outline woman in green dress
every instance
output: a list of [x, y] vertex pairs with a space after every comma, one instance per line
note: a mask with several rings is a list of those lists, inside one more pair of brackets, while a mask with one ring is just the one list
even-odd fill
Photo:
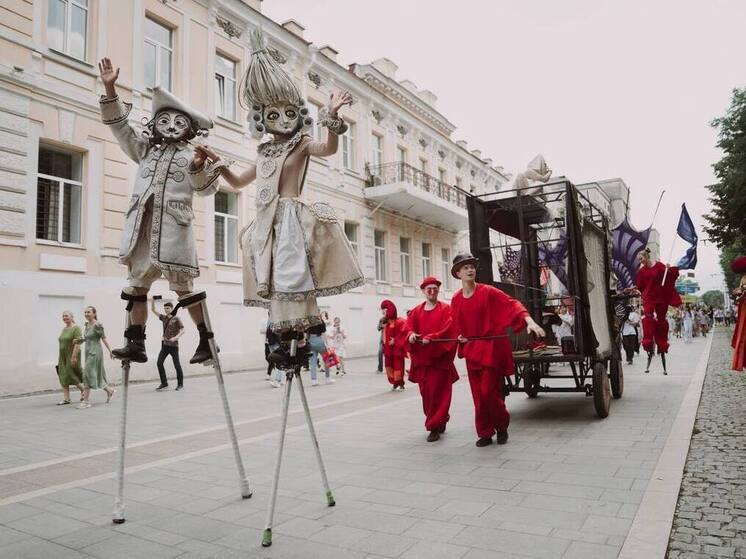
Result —
[[61, 385], [63, 389], [64, 397], [57, 405], [71, 404], [69, 386], [76, 386], [81, 392], [82, 397], [84, 390], [82, 383], [82, 373], [79, 363], [79, 356], [80, 346], [74, 341], [81, 337], [81, 331], [74, 321], [72, 312], [68, 311], [64, 311], [62, 315], [62, 320], [65, 325], [59, 337], [59, 352], [57, 368], [58, 376]]
[[103, 353], [101, 342], [105, 345], [111, 358], [111, 349], [106, 338], [103, 325], [97, 319], [96, 309], [89, 305], [84, 312], [86, 320], [83, 336], [77, 340], [77, 344], [84, 344], [84, 352], [85, 360], [83, 372], [83, 382], [85, 387], [82, 402], [77, 409], [91, 408], [89, 401], [91, 389], [103, 389], [107, 394], [107, 404], [111, 401], [115, 390], [108, 385], [103, 362]]

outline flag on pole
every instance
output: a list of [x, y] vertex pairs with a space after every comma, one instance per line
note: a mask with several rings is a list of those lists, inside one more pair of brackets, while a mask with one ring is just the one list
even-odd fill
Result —
[[677, 230], [677, 235], [691, 245], [686, 251], [686, 254], [678, 261], [677, 266], [680, 270], [692, 269], [696, 268], [697, 260], [697, 249], [698, 237], [695, 228], [684, 203], [682, 208]]

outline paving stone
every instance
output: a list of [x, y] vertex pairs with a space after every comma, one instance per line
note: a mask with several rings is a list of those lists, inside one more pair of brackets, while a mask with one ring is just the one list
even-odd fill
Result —
[[39, 514], [11, 522], [7, 526], [13, 529], [46, 539], [53, 539], [68, 533], [76, 531], [87, 527], [91, 527], [91, 525], [65, 517], [44, 512]]
[[75, 550], [38, 538], [32, 538], [13, 543], [2, 548], [2, 556], [11, 559], [82, 559], [90, 557], [90, 556]]
[[582, 542], [572, 542], [563, 556], [568, 559], [614, 559], [618, 556], [621, 546], [613, 546]]

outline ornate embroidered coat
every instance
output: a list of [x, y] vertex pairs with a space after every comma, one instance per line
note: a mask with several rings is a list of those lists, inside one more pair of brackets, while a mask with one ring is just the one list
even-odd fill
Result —
[[[244, 305], [269, 308], [269, 300], [304, 301], [310, 298], [340, 294], [364, 283], [363, 275], [355, 255], [332, 207], [324, 202], [306, 203], [294, 198], [300, 224], [303, 231], [303, 242], [313, 284], [313, 289], [300, 292], [278, 292], [273, 289], [273, 249], [276, 242], [274, 235], [274, 225], [280, 214], [279, 188], [288, 156], [295, 150], [303, 150], [311, 140], [308, 136], [300, 136], [291, 140], [292, 144], [285, 153], [273, 156], [268, 151], [269, 144], [261, 144], [257, 159], [256, 200], [257, 212], [256, 219], [239, 235], [243, 254]], [[305, 171], [301, 176], [299, 188], [302, 192]], [[307, 167], [309, 155], [305, 155], [302, 164]]]
[[[121, 101], [118, 97], [110, 98], [102, 97], [100, 101], [103, 122], [109, 126], [122, 149], [128, 157], [138, 164], [136, 179], [127, 210], [119, 254], [121, 264], [129, 264], [129, 260], [140, 234], [149, 235], [150, 259], [159, 269], [183, 272], [193, 277], [200, 276], [192, 224], [194, 217], [192, 205], [193, 194], [205, 196], [217, 191], [219, 174], [218, 168], [205, 165], [199, 171], [192, 169], [193, 150], [186, 142], [182, 142], [152, 146], [147, 139], [133, 129], [127, 121], [132, 105]], [[151, 200], [152, 222], [151, 231], [140, 231], [143, 217]]]

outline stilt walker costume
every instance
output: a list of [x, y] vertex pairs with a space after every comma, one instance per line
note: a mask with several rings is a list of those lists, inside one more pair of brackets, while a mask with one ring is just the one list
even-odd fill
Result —
[[406, 331], [410, 349], [411, 362], [409, 376], [410, 381], [418, 384], [426, 417], [425, 429], [430, 432], [427, 439], [429, 443], [436, 441], [445, 430], [449, 417], [449, 410], [452, 397], [452, 385], [460, 378], [453, 363], [458, 345], [455, 341], [443, 342], [438, 340], [453, 339], [455, 335], [452, 323], [451, 309], [449, 305], [437, 299], [441, 283], [436, 277], [429, 277], [424, 279], [420, 286], [426, 296], [427, 300], [413, 309], [407, 317]]
[[733, 349], [732, 365], [732, 369], [738, 371], [743, 371], [746, 364], [746, 256], [742, 256], [731, 263], [731, 268], [734, 273], [738, 274], [742, 274], [739, 285], [735, 292], [737, 308], [738, 308], [737, 319], [731, 344]]
[[478, 437], [477, 446], [486, 446], [492, 443], [492, 436], [496, 434], [498, 445], [507, 442], [510, 417], [503, 398], [503, 377], [513, 375], [515, 371], [510, 340], [507, 336], [507, 328], [517, 333], [525, 328], [543, 338], [544, 332], [533, 320], [523, 305], [500, 290], [490, 285], [476, 283], [476, 267], [479, 261], [467, 252], [456, 256], [453, 262], [452, 275], [462, 281], [462, 287], [451, 300], [451, 306], [454, 328], [459, 338], [458, 356], [465, 359], [475, 410], [475, 424]]
[[[338, 115], [339, 108], [353, 101], [347, 92], [330, 98], [328, 110], [320, 121], [329, 131], [325, 142], [314, 141], [303, 130], [312, 124], [300, 92], [290, 77], [268, 52], [260, 30], [251, 33], [252, 54], [240, 87], [240, 101], [249, 109], [252, 131], [258, 139], [268, 132], [274, 139], [259, 145], [256, 164], [239, 175], [226, 168], [221, 169], [222, 177], [235, 188], [241, 188], [256, 180], [256, 218], [242, 234], [244, 305], [269, 309], [268, 330], [279, 335], [282, 344], [266, 357], [279, 369], [287, 371], [281, 418], [280, 438], [262, 545], [271, 546], [272, 528], [284, 443], [292, 381], [296, 380], [321, 475], [328, 507], [335, 504], [329, 485], [300, 375], [301, 368], [309, 358], [307, 335], [324, 333], [325, 328], [316, 302], [317, 297], [340, 294], [365, 282], [354, 253], [331, 206], [324, 202], [308, 204], [300, 199], [310, 156], [325, 157], [337, 152], [339, 137], [348, 127]], [[213, 161], [219, 160], [213, 152], [206, 152], [206, 157]]]
[[643, 336], [641, 344], [648, 355], [647, 366], [645, 372], [649, 372], [650, 364], [656, 348], [662, 359], [664, 374], [667, 374], [665, 355], [669, 348], [668, 335], [669, 325], [666, 317], [669, 306], [679, 307], [681, 303], [681, 298], [674, 288], [679, 272], [677, 267], [667, 267], [663, 263], [652, 260], [650, 249], [644, 249], [640, 255], [641, 266], [635, 279], [636, 286], [641, 296], [643, 316], [642, 321]]
[[404, 379], [405, 359], [407, 355], [407, 324], [405, 319], [398, 316], [398, 312], [394, 302], [385, 299], [381, 304], [381, 309], [386, 310], [386, 323], [383, 330], [383, 346], [384, 366], [388, 380], [392, 386], [392, 391], [404, 390]]
[[138, 165], [133, 191], [126, 214], [120, 251], [120, 263], [127, 265], [129, 286], [120, 296], [127, 301], [126, 346], [112, 351], [113, 356], [122, 361], [122, 412], [120, 426], [120, 442], [116, 473], [117, 487], [113, 522], [124, 523], [123, 485], [126, 442], [126, 424], [130, 362], [145, 363], [147, 359], [144, 345], [147, 294], [153, 282], [164, 276], [180, 298], [172, 313], [186, 307], [198, 328], [200, 342], [190, 362], [214, 366], [238, 471], [241, 495], [247, 499], [251, 494], [241, 458], [234, 426], [228, 402], [207, 309], [205, 292], [192, 293], [194, 279], [200, 275], [192, 224], [194, 217], [192, 202], [194, 194], [205, 196], [217, 192], [221, 163], [214, 161], [208, 162], [204, 151], [189, 142], [197, 136], [206, 136], [213, 123], [209, 118], [187, 106], [169, 92], [158, 87], [154, 88], [152, 100], [152, 118], [143, 133], [138, 134], [127, 121], [133, 105], [119, 100], [115, 86], [119, 72], [106, 57], [99, 62], [100, 75], [106, 92], [100, 99], [102, 119], [109, 127], [125, 154]]

